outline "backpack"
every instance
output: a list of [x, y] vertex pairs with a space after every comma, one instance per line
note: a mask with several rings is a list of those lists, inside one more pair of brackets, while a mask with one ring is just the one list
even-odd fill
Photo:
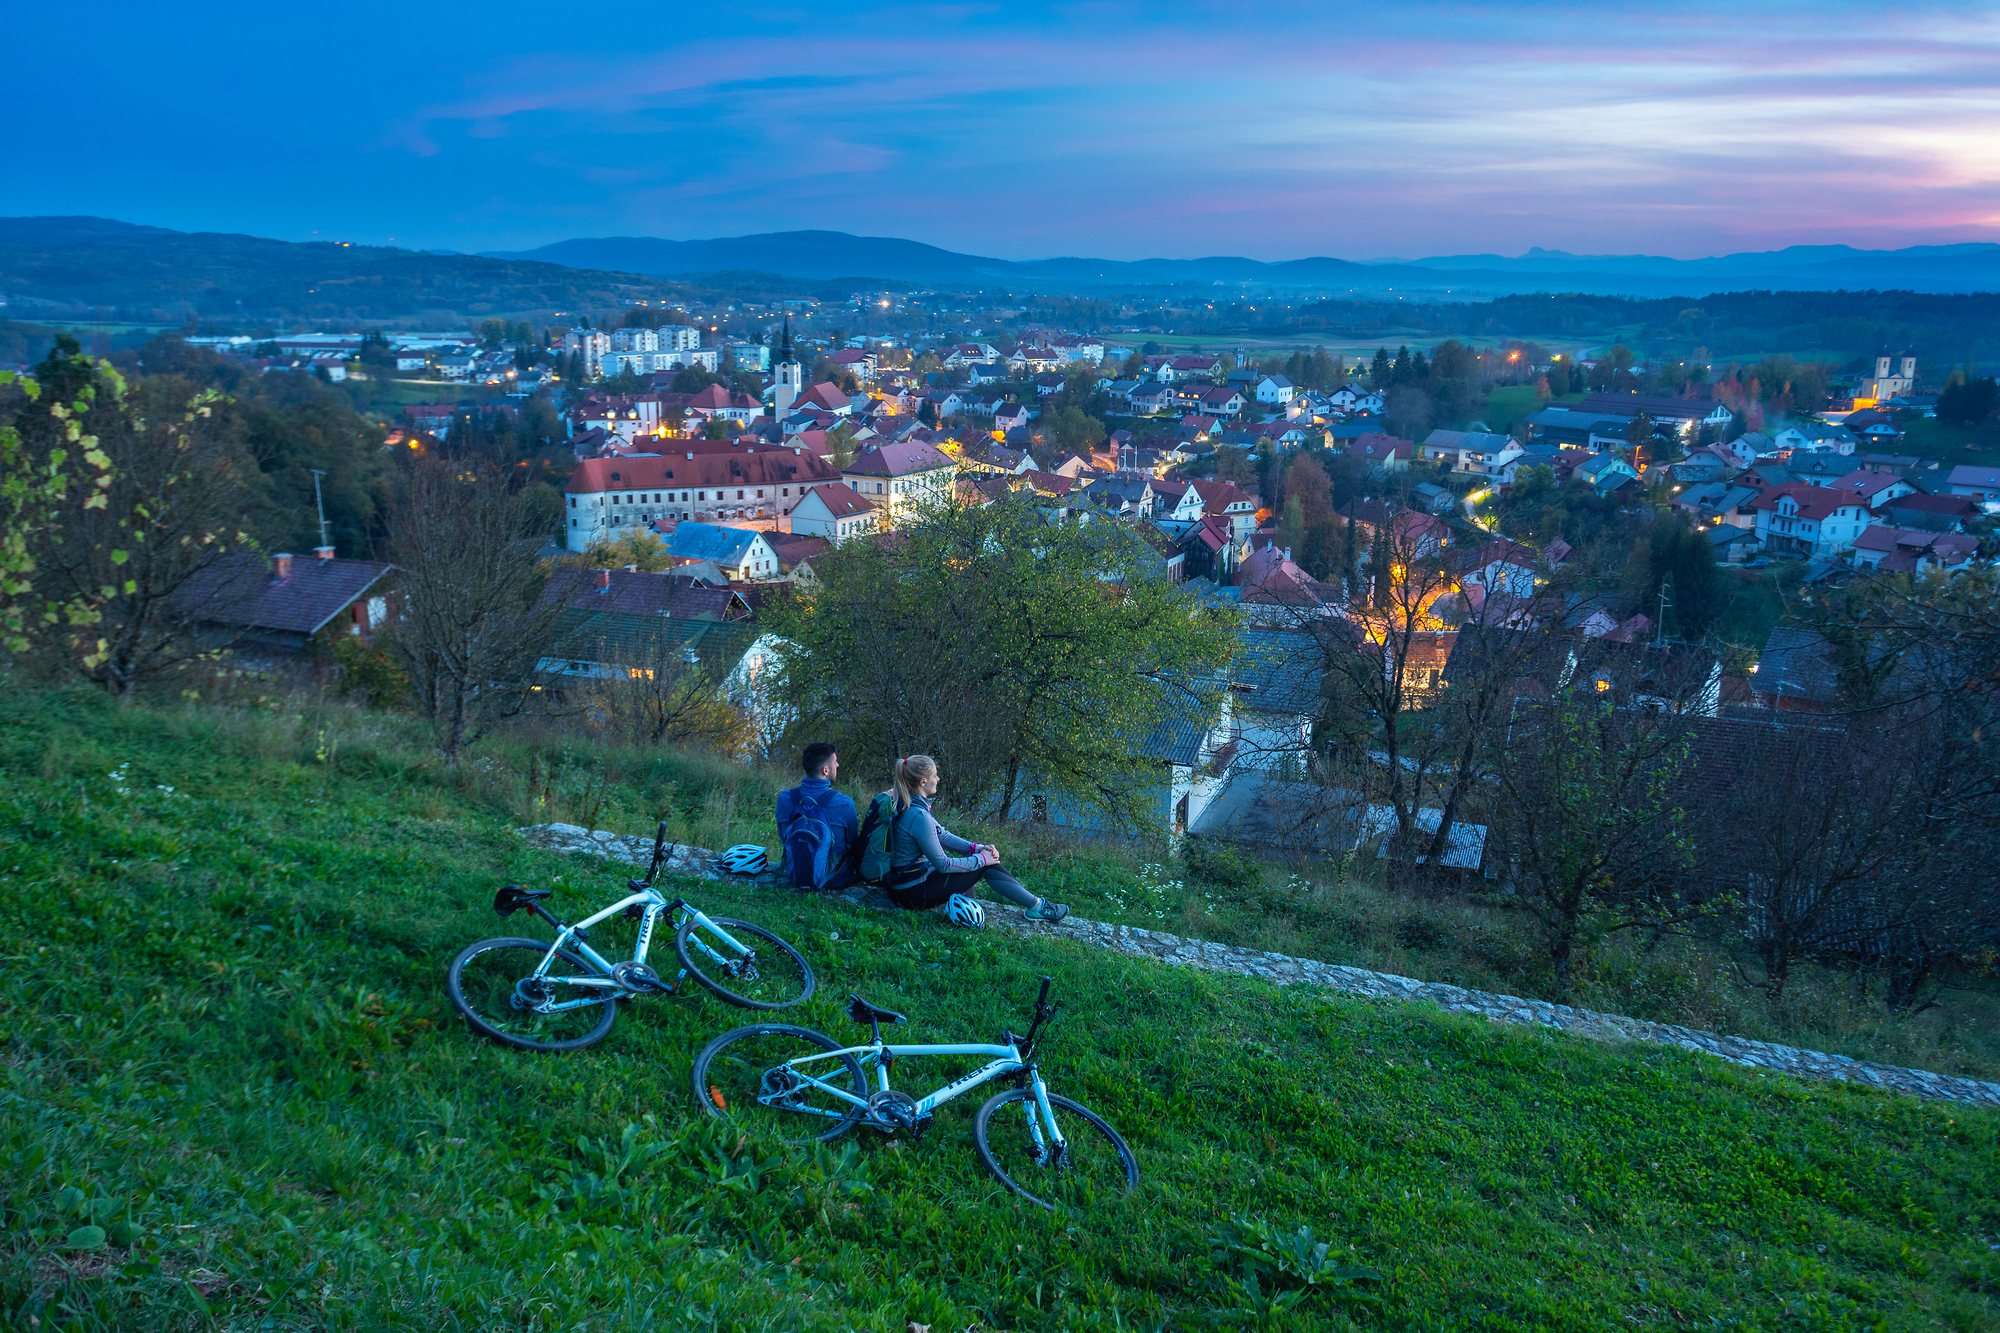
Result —
[[891, 868], [890, 858], [893, 827], [896, 821], [893, 792], [883, 792], [876, 795], [871, 801], [857, 837], [854, 853], [858, 860], [858, 873], [864, 881], [875, 883], [887, 876]]
[[792, 820], [782, 836], [786, 865], [794, 888], [821, 889], [826, 885], [839, 863], [830, 859], [832, 840], [831, 831], [820, 814], [821, 806], [817, 799], [807, 803], [802, 792]]

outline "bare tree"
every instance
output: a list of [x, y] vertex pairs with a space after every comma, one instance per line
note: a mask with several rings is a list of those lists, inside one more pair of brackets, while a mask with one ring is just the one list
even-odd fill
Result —
[[512, 491], [502, 474], [432, 458], [417, 463], [410, 477], [408, 498], [392, 538], [403, 604], [391, 642], [408, 675], [417, 712], [431, 725], [436, 745], [449, 766], [500, 723], [525, 710], [539, 681], [538, 667], [563, 606], [560, 599], [540, 597], [549, 572], [540, 551], [552, 521], [531, 496]]
[[1578, 959], [1604, 935], [1637, 928], [1661, 928], [1688, 919], [1702, 904], [1689, 892], [1696, 851], [1675, 788], [1691, 749], [1686, 727], [1668, 710], [1627, 706], [1591, 682], [1517, 707], [1499, 776], [1500, 806], [1487, 844], [1525, 909], [1540, 925], [1558, 1000], [1572, 989]]
[[[565, 693], [590, 726], [626, 740], [647, 744], [697, 744], [734, 758], [747, 758], [754, 747], [755, 729], [747, 713], [726, 695], [726, 679], [703, 663], [696, 650], [663, 622], [650, 626], [636, 643], [600, 644], [587, 654], [596, 663], [616, 663], [577, 683], [565, 683]], [[565, 641], [561, 655], [573, 660], [580, 656], [576, 646]]]

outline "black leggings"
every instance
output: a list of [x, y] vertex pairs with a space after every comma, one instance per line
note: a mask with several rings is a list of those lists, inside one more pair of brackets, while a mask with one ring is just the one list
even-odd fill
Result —
[[1039, 899], [1001, 866], [993, 865], [969, 871], [932, 871], [926, 878], [887, 889], [888, 896], [897, 906], [915, 910], [934, 909], [954, 894], [972, 895], [974, 886], [984, 881], [995, 895], [1025, 909], [1035, 906]]

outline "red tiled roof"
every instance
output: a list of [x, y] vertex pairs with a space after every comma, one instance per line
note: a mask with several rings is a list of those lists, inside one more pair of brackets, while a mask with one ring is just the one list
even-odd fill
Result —
[[[708, 452], [686, 448], [664, 456], [630, 456], [581, 460], [565, 488], [570, 494], [657, 488], [756, 486], [838, 480], [839, 474], [811, 449], [763, 446]], [[670, 444], [694, 443], [668, 440]]]
[[1787, 483], [1767, 490], [1750, 503], [1752, 509], [1776, 512], [1783, 497], [1790, 496], [1796, 504], [1796, 516], [1811, 520], [1822, 520], [1834, 516], [1839, 509], [1854, 507], [1867, 508], [1866, 502], [1852, 495], [1843, 493], [1834, 488], [1817, 486], [1807, 483]]
[[809, 493], [818, 497], [833, 517], [838, 518], [872, 512], [876, 506], [843, 482], [830, 482], [813, 487]]

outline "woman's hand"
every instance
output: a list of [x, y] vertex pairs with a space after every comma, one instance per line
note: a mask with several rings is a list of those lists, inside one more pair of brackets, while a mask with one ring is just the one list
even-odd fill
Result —
[[996, 847], [988, 845], [976, 845], [975, 850], [980, 860], [982, 866], [993, 866], [999, 864], [1000, 858]]

